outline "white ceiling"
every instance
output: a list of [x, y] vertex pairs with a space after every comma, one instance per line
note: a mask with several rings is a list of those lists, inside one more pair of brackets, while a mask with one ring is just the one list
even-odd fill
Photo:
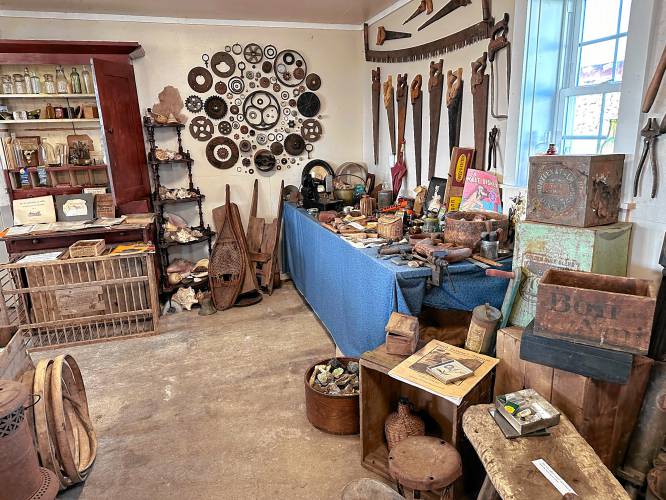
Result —
[[250, 20], [334, 24], [360, 24], [396, 3], [396, 0], [206, 0], [32, 0], [1, 0], [2, 9], [9, 10], [122, 15], [201, 19]]

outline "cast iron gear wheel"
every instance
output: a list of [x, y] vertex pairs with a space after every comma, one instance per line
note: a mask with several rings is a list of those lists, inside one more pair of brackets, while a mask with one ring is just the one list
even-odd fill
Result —
[[201, 111], [203, 107], [203, 103], [202, 99], [198, 96], [194, 95], [191, 95], [186, 98], [185, 103], [187, 110], [193, 113], [197, 113]]
[[304, 92], [298, 97], [297, 104], [298, 111], [304, 116], [308, 118], [311, 118], [315, 116], [319, 113], [321, 105], [320, 101], [317, 95], [312, 92]]
[[214, 95], [207, 98], [204, 104], [204, 109], [208, 117], [215, 120], [220, 120], [226, 115], [227, 111], [227, 105], [223, 98], [216, 95]]
[[234, 141], [227, 137], [216, 137], [209, 141], [206, 147], [206, 155], [210, 164], [219, 169], [227, 169], [233, 167], [239, 159], [239, 151], [237, 146]]
[[264, 172], [269, 172], [275, 168], [277, 161], [274, 155], [268, 150], [264, 149], [260, 149], [255, 153], [254, 157], [254, 161], [255, 165], [259, 171]]
[[213, 123], [209, 119], [204, 116], [197, 116], [192, 119], [189, 127], [190, 133], [192, 137], [200, 141], [205, 141], [209, 140], [212, 136], [215, 129]]
[[318, 74], [312, 73], [306, 77], [305, 82], [308, 89], [312, 91], [318, 91], [321, 86], [321, 79]]
[[221, 121], [218, 126], [218, 129], [221, 135], [229, 135], [232, 131], [232, 126], [230, 122], [226, 121]]
[[277, 54], [277, 50], [275, 46], [273, 45], [267, 45], [264, 49], [264, 55], [266, 58], [271, 59], [275, 58]]
[[217, 52], [211, 57], [210, 66], [214, 74], [221, 78], [226, 78], [232, 76], [236, 68], [236, 63], [232, 55], [227, 52], [220, 51], [222, 52]]
[[204, 93], [208, 91], [212, 87], [213, 81], [212, 75], [210, 73], [206, 68], [200, 67], [194, 67], [189, 71], [188, 76], [188, 82], [191, 88], [196, 92], [200, 93]]
[[310, 118], [303, 121], [301, 128], [301, 134], [304, 139], [310, 142], [316, 142], [321, 136], [323, 131], [321, 124], [318, 120]]
[[300, 155], [305, 149], [305, 143], [304, 138], [297, 134], [289, 134], [284, 141], [284, 149], [289, 155], [296, 156]]
[[263, 50], [258, 44], [254, 43], [250, 43], [246, 45], [243, 51], [243, 54], [246, 61], [251, 64], [256, 64], [260, 62], [263, 58]]

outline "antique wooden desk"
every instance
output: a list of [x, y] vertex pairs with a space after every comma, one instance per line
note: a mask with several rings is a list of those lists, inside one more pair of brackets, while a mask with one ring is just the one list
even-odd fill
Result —
[[[414, 406], [416, 413], [425, 420], [426, 428], [426, 435], [440, 437], [453, 445], [460, 453], [463, 461], [464, 491], [471, 491], [478, 488], [481, 483], [483, 476], [474, 472], [482, 470], [474, 451], [464, 438], [462, 430], [462, 416], [466, 409], [473, 405], [492, 401], [492, 371], [469, 393], [465, 397], [459, 406], [445, 399], [390, 377], [387, 373], [408, 356], [388, 355], [383, 344], [377, 348], [364, 353], [360, 360], [360, 378], [361, 460], [364, 467], [390, 480], [388, 469], [388, 451], [384, 431], [384, 423], [388, 415], [397, 409], [398, 400], [402, 396], [407, 397]], [[457, 498], [463, 487], [463, 481], [459, 480], [453, 488]]]
[[494, 405], [482, 404], [469, 407], [461, 419], [465, 435], [476, 451], [488, 475], [478, 499], [497, 498], [489, 482], [503, 500], [537, 499], [542, 500], [561, 500], [562, 496], [558, 491], [534, 465], [532, 460], [543, 459], [566, 481], [581, 499], [629, 499], [628, 494], [563, 414], [559, 424], [551, 428], [551, 436], [506, 439], [488, 411]]

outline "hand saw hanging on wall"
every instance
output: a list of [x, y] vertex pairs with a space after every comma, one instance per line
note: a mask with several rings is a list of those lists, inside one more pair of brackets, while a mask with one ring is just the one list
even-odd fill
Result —
[[429, 160], [429, 165], [428, 180], [434, 176], [435, 172], [439, 131], [442, 103], [443, 81], [443, 61], [441, 58], [438, 63], [431, 61], [430, 65], [428, 86], [430, 107], [429, 111], [430, 115], [429, 119], [430, 125]]
[[394, 99], [395, 93], [392, 81], [392, 76], [389, 75], [383, 85], [384, 99], [384, 104], [387, 112], [388, 124], [390, 138], [391, 150], [393, 155], [396, 155], [395, 121], [395, 108]]
[[418, 187], [421, 183], [422, 157], [422, 80], [422, 76], [418, 73], [410, 85], [410, 93], [413, 115], [414, 147], [415, 159], [416, 181]]
[[430, 25], [452, 12], [461, 7], [471, 4], [471, 0], [451, 0], [446, 4], [437, 12], [433, 15], [422, 25], [417, 29], [420, 31]]
[[407, 23], [425, 11], [428, 16], [433, 12], [433, 5], [432, 0], [421, 0], [420, 4], [412, 15], [407, 19], [403, 23], [403, 25]]
[[378, 66], [377, 69], [372, 71], [372, 85], [371, 89], [372, 95], [372, 109], [373, 131], [373, 142], [374, 164], [378, 166], [379, 152], [379, 105], [381, 88], [380, 73], [380, 69]]
[[407, 104], [407, 100], [409, 89], [407, 81], [407, 73], [403, 75], [398, 74], [397, 79], [396, 99], [398, 110], [398, 134], [397, 138], [398, 156], [400, 156], [405, 143], [405, 133]]
[[496, 64], [495, 62], [497, 53], [506, 47], [507, 65], [507, 77], [506, 81], [507, 95], [507, 108], [508, 106], [511, 71], [511, 48], [510, 43], [507, 38], [508, 32], [509, 14], [505, 13], [503, 19], [495, 24], [491, 32], [491, 38], [488, 47], [488, 59], [490, 63], [491, 70], [490, 81], [491, 107], [491, 114], [494, 118], [503, 119], [508, 118], [508, 115], [499, 113], [497, 105], [498, 98], [497, 77]]
[[484, 165], [486, 146], [488, 105], [489, 77], [485, 72], [487, 63], [487, 54], [485, 51], [482, 56], [470, 64], [472, 70], [471, 79], [471, 90], [473, 98], [474, 140], [476, 153], [474, 169], [484, 170]]
[[447, 73], [447, 89], [446, 102], [448, 110], [449, 122], [449, 145], [450, 155], [452, 154], [453, 148], [459, 146], [462, 111], [463, 84], [462, 75], [462, 67], [454, 71], [449, 70]]

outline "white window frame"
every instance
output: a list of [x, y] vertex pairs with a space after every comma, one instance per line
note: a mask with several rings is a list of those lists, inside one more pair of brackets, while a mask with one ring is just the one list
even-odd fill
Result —
[[[649, 54], [658, 49], [652, 47], [651, 38], [654, 28], [655, 0], [633, 0], [631, 8], [623, 74], [622, 96], [618, 116], [618, 125], [615, 143], [615, 152], [627, 154], [626, 166], [633, 164], [633, 156], [640, 139], [639, 133], [642, 117], [640, 110], [643, 92], [651, 75], [646, 67]], [[513, 21], [513, 37], [511, 90], [509, 104], [509, 117], [506, 133], [506, 152], [503, 173], [503, 184], [505, 200], [527, 187], [518, 181], [519, 171], [526, 169], [527, 165], [519, 165], [521, 122], [523, 99], [523, 75], [525, 60], [527, 28], [529, 20], [530, 0], [515, 0]], [[624, 168], [626, 173], [630, 168]]]
[[[554, 134], [554, 140], [560, 151], [564, 151], [565, 141], [578, 139], [589, 140], [596, 140], [597, 146], [595, 153], [598, 152], [607, 136], [607, 131], [602, 129], [604, 119], [605, 93], [622, 92], [622, 81], [610, 81], [598, 84], [581, 86], [577, 84], [582, 46], [608, 41], [616, 41], [614, 66], [617, 62], [617, 55], [619, 40], [623, 37], [628, 38], [627, 32], [620, 32], [622, 10], [618, 11], [617, 30], [613, 35], [581, 42], [584, 18], [584, 0], [572, 0], [569, 6], [569, 23], [564, 44], [564, 55], [560, 90], [557, 97], [557, 110], [553, 126]], [[596, 135], [566, 135], [567, 119], [572, 118], [567, 113], [567, 104], [570, 97], [602, 94], [601, 109], [599, 119], [599, 126]], [[626, 6], [626, 0], [620, 0], [620, 9]], [[613, 76], [615, 76], [615, 66]]]

